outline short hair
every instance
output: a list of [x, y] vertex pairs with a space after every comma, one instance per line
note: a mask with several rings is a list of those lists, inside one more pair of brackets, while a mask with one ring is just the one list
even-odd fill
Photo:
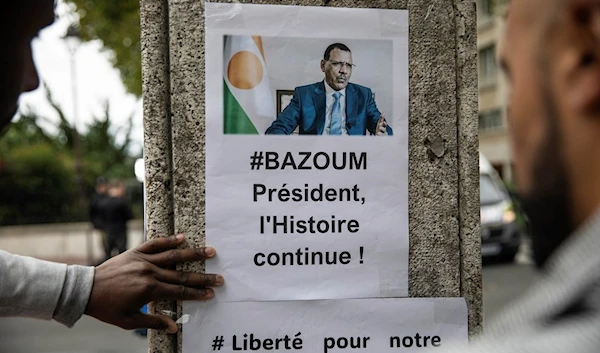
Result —
[[125, 184], [122, 180], [118, 179], [114, 179], [109, 182], [109, 188], [113, 189], [114, 188], [125, 188]]
[[351, 51], [345, 44], [339, 43], [333, 43], [327, 47], [324, 53], [324, 60], [329, 60], [330, 56], [332, 50], [337, 48], [343, 51], [351, 52]]

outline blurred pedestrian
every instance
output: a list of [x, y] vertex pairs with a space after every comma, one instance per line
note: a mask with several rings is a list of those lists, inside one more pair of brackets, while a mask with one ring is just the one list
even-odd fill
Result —
[[105, 254], [109, 252], [108, 247], [108, 240], [105, 227], [106, 220], [105, 219], [104, 204], [108, 198], [108, 184], [103, 177], [99, 177], [96, 181], [96, 189], [90, 200], [89, 209], [89, 218], [93, 228], [100, 233], [102, 248]]
[[[169, 269], [180, 263], [190, 261], [200, 261], [215, 256], [215, 249], [208, 247], [193, 249], [178, 249], [185, 241], [183, 234], [151, 240], [111, 259], [96, 267], [60, 264], [12, 254], [0, 250], [0, 316], [22, 316], [57, 321], [71, 328], [85, 314], [126, 329], [144, 328], [163, 329], [173, 334], [179, 330], [172, 317], [166, 315], [144, 314], [139, 310], [147, 303], [160, 300], [205, 300], [213, 297], [215, 292], [209, 287], [221, 285], [223, 281], [222, 277], [211, 274], [186, 273]], [[0, 134], [7, 128], [16, 112], [20, 93], [34, 90], [40, 85], [31, 50], [31, 42], [41, 29], [53, 23], [55, 0], [22, 0], [0, 2], [0, 97]]]
[[131, 209], [125, 197], [125, 184], [119, 180], [111, 181], [108, 191], [108, 198], [103, 202], [102, 209], [104, 216], [105, 227], [107, 239], [106, 261], [113, 256], [113, 250], [117, 250], [119, 255], [127, 250], [127, 222], [133, 218]]

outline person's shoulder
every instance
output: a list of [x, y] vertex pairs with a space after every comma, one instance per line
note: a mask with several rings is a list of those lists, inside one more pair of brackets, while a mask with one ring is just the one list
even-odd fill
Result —
[[308, 85], [297, 86], [295, 89], [296, 91], [303, 92], [308, 91], [312, 91], [319, 87], [320, 84], [322, 84], [322, 82], [315, 82], [317, 83], [306, 84]]
[[97, 205], [103, 202], [107, 199], [107, 195], [97, 194], [93, 194], [91, 198], [90, 203], [92, 205]]
[[348, 86], [351, 87], [356, 90], [363, 92], [371, 92], [372, 90], [368, 87], [361, 85], [353, 83], [348, 83]]
[[111, 204], [109, 205], [115, 204], [120, 202], [120, 198], [113, 196], [109, 196], [105, 198], [104, 201], [105, 204]]

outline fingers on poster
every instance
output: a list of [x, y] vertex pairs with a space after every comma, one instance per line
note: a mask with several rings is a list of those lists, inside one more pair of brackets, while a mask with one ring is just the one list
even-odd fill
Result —
[[[351, 348], [381, 352], [391, 337], [379, 337], [377, 319], [398, 305], [407, 310], [401, 299], [359, 299], [366, 298], [408, 297], [408, 11], [269, 5], [206, 3], [206, 243], [217, 248], [218, 256], [206, 262], [206, 272], [223, 274], [226, 285], [215, 289], [215, 298], [208, 304], [184, 302], [184, 311], [191, 316], [184, 328], [184, 353], [199, 352], [254, 350], [336, 352]], [[435, 334], [444, 330], [431, 322], [422, 324], [423, 330], [413, 329], [412, 338], [428, 336], [430, 347]], [[345, 323], [347, 331], [362, 335], [363, 341], [339, 331], [326, 336], [325, 327], [337, 327]], [[373, 331], [357, 330], [362, 314], [373, 317]], [[338, 307], [339, 313], [317, 308], [321, 300]], [[240, 324], [214, 331], [210, 328], [232, 320]], [[276, 336], [280, 327], [288, 327], [287, 338]], [[310, 317], [321, 317], [321, 323], [310, 324]], [[253, 309], [259, 315], [270, 320], [255, 320]], [[283, 318], [274, 310], [287, 310]], [[463, 332], [449, 330], [448, 337]], [[228, 312], [238, 312], [228, 320]], [[403, 345], [404, 335], [398, 338]]]

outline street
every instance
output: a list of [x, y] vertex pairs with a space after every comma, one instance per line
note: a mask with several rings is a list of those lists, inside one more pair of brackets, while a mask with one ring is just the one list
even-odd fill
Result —
[[131, 331], [122, 330], [89, 317], [84, 316], [71, 330], [55, 322], [48, 322], [40, 320], [17, 318], [6, 318], [0, 319], [0, 353], [144, 353], [148, 351], [146, 338], [136, 335]]
[[[139, 353], [147, 352], [146, 338], [138, 336], [131, 332], [116, 328], [89, 317], [84, 317], [71, 330], [57, 323], [29, 319], [13, 318], [5, 318], [0, 320], [0, 353]], [[483, 269], [483, 284], [484, 322], [488, 322], [501, 308], [522, 293], [532, 283], [535, 276], [535, 269], [525, 261], [519, 261], [518, 257], [516, 262], [508, 264], [496, 263], [485, 263]]]
[[492, 319], [503, 307], [522, 294], [533, 283], [536, 276], [535, 268], [529, 264], [516, 263], [505, 264], [495, 263], [484, 264], [483, 271], [483, 295], [484, 317], [484, 325]]

